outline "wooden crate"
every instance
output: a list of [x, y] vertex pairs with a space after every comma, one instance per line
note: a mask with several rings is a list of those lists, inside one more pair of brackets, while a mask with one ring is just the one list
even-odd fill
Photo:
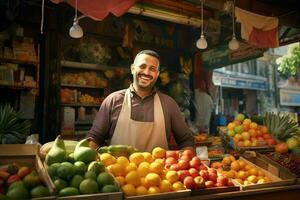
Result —
[[267, 176], [271, 179], [271, 182], [269, 182], [261, 184], [246, 185], [242, 185], [233, 179], [233, 182], [238, 185], [240, 186], [241, 190], [245, 190], [261, 188], [272, 187], [279, 186], [290, 185], [294, 183], [295, 181], [295, 179], [287, 179], [285, 180], [275, 175], [263, 168], [251, 162], [243, 157], [238, 158], [242, 160], [243, 160], [249, 165], [255, 167], [263, 172]]
[[181, 191], [168, 192], [156, 194], [142, 195], [138, 196], [134, 196], [128, 197], [126, 195], [124, 199], [131, 200], [165, 200], [169, 200], [179, 198], [185, 198], [191, 196], [191, 190], [179, 190]]
[[274, 151], [275, 147], [275, 145], [270, 145], [272, 146], [267, 145], [261, 146], [253, 146], [239, 147], [235, 145], [233, 139], [227, 135], [227, 127], [221, 126], [223, 127], [218, 127], [219, 134], [228, 145], [232, 148], [242, 153], [246, 151], [254, 151], [265, 152]]
[[[57, 196], [56, 200], [57, 199], [62, 200], [98, 200], [123, 200], [123, 192], [115, 192], [111, 193], [103, 193], [85, 194], [77, 195], [62, 197]], [[44, 164], [46, 171], [48, 167], [48, 166], [44, 161]], [[118, 183], [114, 177], [115, 181], [115, 185], [116, 183], [120, 189], [120, 187]], [[54, 185], [51, 178], [50, 179], [51, 183]], [[108, 170], [107, 172], [109, 173]]]
[[0, 145], [0, 162], [3, 164], [11, 164], [15, 162], [16, 163], [20, 165], [35, 168], [40, 177], [49, 190], [51, 195], [52, 196], [40, 198], [33, 198], [36, 199], [56, 199], [55, 195], [54, 197], [55, 192], [55, 188], [47, 172], [44, 167], [38, 154], [39, 150], [38, 145], [32, 144], [2, 144], [4, 145]]
[[300, 183], [300, 178], [297, 178], [297, 176], [284, 167], [278, 163], [274, 161], [266, 156], [260, 153], [259, 152], [255, 158], [254, 158], [257, 165], [265, 169], [271, 173], [285, 180], [288, 180]]
[[240, 186], [236, 184], [235, 186], [225, 186], [219, 187], [207, 188], [192, 190], [191, 193], [192, 196], [199, 195], [203, 195], [212, 194], [228, 192], [238, 191], [240, 190]]

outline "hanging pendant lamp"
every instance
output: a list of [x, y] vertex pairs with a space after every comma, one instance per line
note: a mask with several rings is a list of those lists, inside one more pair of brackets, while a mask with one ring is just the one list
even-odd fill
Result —
[[205, 0], [201, 0], [201, 35], [199, 39], [197, 40], [196, 44], [197, 48], [202, 49], [206, 49], [207, 47], [207, 43], [206, 39], [204, 35], [203, 26], [203, 1]]
[[233, 50], [237, 50], [239, 48], [239, 44], [238, 41], [235, 36], [235, 12], [234, 13], [235, 7], [235, 0], [234, 0], [232, 8], [232, 28], [233, 32], [232, 34], [232, 38], [228, 44], [229, 48], [229, 49]]
[[75, 15], [74, 19], [73, 24], [69, 31], [69, 35], [73, 38], [81, 38], [83, 35], [83, 31], [79, 24], [79, 19], [77, 17], [77, 0], [74, 2], [76, 2], [75, 7]]

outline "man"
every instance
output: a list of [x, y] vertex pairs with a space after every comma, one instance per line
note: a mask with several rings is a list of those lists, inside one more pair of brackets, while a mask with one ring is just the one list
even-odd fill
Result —
[[154, 87], [160, 72], [159, 73], [160, 57], [156, 52], [149, 50], [143, 50], [136, 55], [134, 62], [131, 66], [131, 72], [133, 76], [133, 84], [127, 89], [117, 91], [109, 95], [103, 102], [98, 112], [88, 135], [90, 139], [90, 146], [96, 148], [100, 146], [112, 144], [127, 144], [137, 148], [141, 151], [147, 151], [151, 152], [153, 148], [158, 146], [167, 149], [172, 133], [180, 149], [189, 149], [194, 150], [194, 144], [193, 133], [190, 131], [180, 113], [179, 108], [175, 101], [167, 95], [160, 92]]

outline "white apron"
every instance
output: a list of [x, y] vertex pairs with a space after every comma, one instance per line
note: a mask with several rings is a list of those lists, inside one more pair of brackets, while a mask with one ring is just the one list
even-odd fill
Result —
[[111, 139], [110, 144], [119, 144], [130, 145], [137, 148], [141, 151], [146, 151], [151, 152], [153, 148], [158, 147], [165, 148], [163, 149], [168, 149], [168, 145], [166, 136], [164, 115], [159, 97], [156, 93], [154, 99], [154, 122], [146, 122], [136, 121], [131, 119], [131, 106], [130, 89], [126, 89], [125, 95], [120, 114], [115, 128], [114, 133]]

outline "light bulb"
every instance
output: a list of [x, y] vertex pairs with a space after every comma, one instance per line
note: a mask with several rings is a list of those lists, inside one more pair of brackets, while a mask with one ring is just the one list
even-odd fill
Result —
[[197, 48], [202, 49], [206, 49], [207, 47], [207, 42], [203, 34], [202, 33], [200, 37], [197, 41], [196, 44]]
[[239, 48], [239, 44], [235, 36], [234, 35], [228, 44], [229, 48], [229, 49], [233, 50], [237, 50]]
[[73, 25], [70, 29], [69, 31], [69, 35], [73, 38], [81, 38], [83, 35], [83, 31], [79, 24], [78, 25], [78, 20], [74, 19]]

